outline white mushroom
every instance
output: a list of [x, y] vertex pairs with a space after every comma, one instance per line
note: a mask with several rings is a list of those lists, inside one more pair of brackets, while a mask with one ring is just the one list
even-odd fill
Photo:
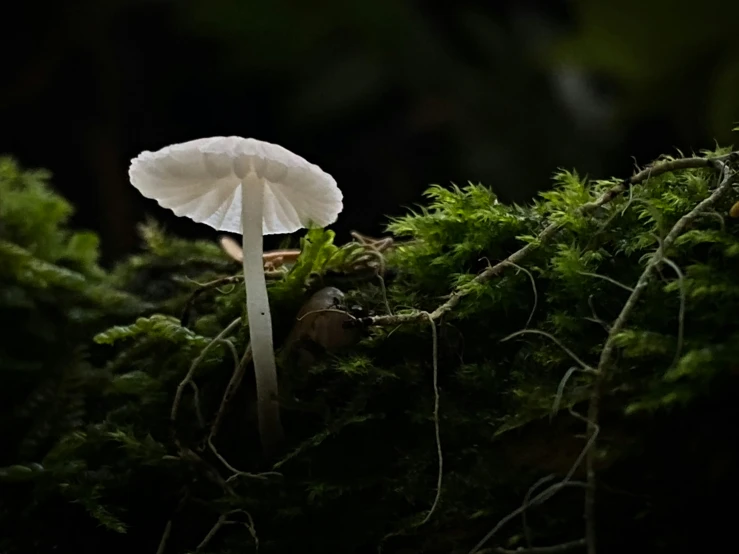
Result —
[[249, 328], [256, 378], [260, 435], [265, 449], [269, 451], [283, 438], [277, 399], [278, 389], [269, 304], [263, 268], [263, 235], [289, 233], [314, 225], [323, 227], [334, 222], [342, 209], [342, 194], [332, 177], [313, 164], [280, 146], [252, 139], [231, 136], [200, 139], [169, 146], [155, 152], [144, 151], [132, 161], [129, 170], [130, 182], [146, 197], [153, 199], [179, 216], [184, 216], [224, 232], [243, 233], [243, 261]]

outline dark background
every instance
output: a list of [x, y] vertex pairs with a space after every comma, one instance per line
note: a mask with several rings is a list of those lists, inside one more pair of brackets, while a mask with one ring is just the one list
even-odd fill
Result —
[[731, 129], [739, 118], [739, 43], [736, 39], [739, 2], [727, 0], [539, 0], [433, 2], [392, 0], [80, 0], [66, 2], [22, 1], [1, 9], [0, 152], [15, 156], [25, 166], [51, 169], [55, 186], [79, 208], [74, 224], [101, 232], [106, 259], [111, 260], [137, 248], [135, 225], [148, 213], [185, 236], [212, 236], [208, 229], [176, 218], [144, 198], [127, 182], [127, 164], [137, 153], [204, 136], [237, 134], [279, 143], [333, 174], [345, 194], [345, 209], [335, 228], [343, 241], [351, 228], [370, 234], [380, 233], [386, 218], [421, 200], [420, 194], [430, 183], [480, 181], [493, 188], [504, 201], [523, 201], [549, 184], [549, 175], [558, 167], [574, 168], [599, 179], [628, 173], [663, 152], [698, 150], [732, 142]]

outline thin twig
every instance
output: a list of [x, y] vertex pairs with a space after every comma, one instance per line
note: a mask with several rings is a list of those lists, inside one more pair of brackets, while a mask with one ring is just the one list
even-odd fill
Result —
[[506, 262], [511, 265], [512, 265], [521, 271], [527, 274], [530, 280], [532, 287], [534, 298], [534, 300], [532, 308], [526, 323], [524, 326], [524, 329], [528, 328], [536, 310], [538, 303], [538, 293], [536, 285], [535, 280], [531, 272], [525, 268], [513, 262]]
[[243, 477], [260, 480], [267, 480], [271, 476], [282, 476], [282, 474], [275, 472], [267, 472], [255, 474], [256, 473], [245, 472], [237, 469], [230, 464], [217, 450], [210, 437], [206, 440], [211, 451], [216, 457], [227, 469], [234, 474], [226, 479], [226, 483], [230, 483], [236, 479], [236, 478]]
[[384, 277], [386, 270], [386, 262], [383, 252], [393, 245], [393, 241], [392, 237], [387, 237], [383, 239], [375, 239], [362, 235], [355, 231], [350, 234], [354, 239], [360, 243], [367, 253], [377, 260], [378, 264], [377, 272], [377, 276], [380, 286], [386, 310], [388, 315], [392, 315], [392, 310], [389, 303]]
[[[589, 439], [595, 436], [599, 417], [601, 396], [604, 383], [610, 375], [610, 369], [616, 349], [616, 338], [626, 326], [626, 322], [635, 308], [642, 294], [646, 289], [658, 265], [664, 261], [665, 251], [670, 248], [687, 227], [702, 213], [714, 207], [723, 196], [730, 191], [735, 178], [734, 172], [729, 170], [723, 161], [715, 159], [688, 158], [669, 162], [674, 169], [694, 167], [714, 167], [720, 170], [722, 179], [712, 194], [679, 219], [665, 237], [658, 251], [650, 258], [633, 291], [626, 302], [610, 331], [602, 351], [593, 385], [588, 411], [588, 423], [587, 427]], [[587, 553], [593, 554], [597, 553], [595, 521], [595, 472], [596, 452], [594, 448], [586, 456], [587, 483], [585, 507]], [[691, 165], [690, 160], [702, 160], [702, 166]], [[656, 164], [651, 170], [656, 173]]]
[[370, 247], [379, 252], [383, 252], [394, 246], [394, 241], [393, 237], [385, 237], [378, 239], [361, 234], [356, 231], [351, 231], [350, 234], [359, 244]]
[[156, 554], [164, 554], [166, 547], [167, 542], [171, 533], [172, 525], [172, 519], [169, 519], [167, 522], [159, 544], [157, 549]]
[[166, 545], [169, 539], [175, 517], [180, 513], [189, 499], [190, 495], [189, 490], [186, 489], [172, 515], [166, 524], [157, 549], [156, 554], [164, 554], [166, 549]]
[[433, 378], [434, 400], [434, 411], [433, 415], [434, 419], [436, 445], [437, 449], [438, 465], [437, 489], [434, 501], [428, 513], [420, 525], [427, 523], [436, 509], [440, 500], [442, 490], [443, 468], [443, 454], [441, 445], [439, 412], [440, 398], [438, 383], [438, 340], [436, 324], [429, 314], [427, 314], [432, 331], [432, 338], [433, 344], [432, 348], [433, 354]]
[[[581, 486], [588, 490], [588, 484], [577, 481], [572, 481], [573, 476], [584, 460], [590, 453], [600, 432], [600, 428], [595, 424], [595, 429], [593, 434], [589, 438], [568, 472], [561, 481], [552, 485], [537, 495], [532, 500], [525, 499], [524, 504], [500, 520], [473, 548], [468, 554], [479, 554], [480, 550], [503, 526], [516, 517], [523, 514], [529, 507], [541, 504], [548, 500], [563, 488], [571, 486]], [[571, 409], [569, 411], [572, 416], [581, 419], [586, 419]]]
[[239, 358], [237, 350], [233, 343], [229, 340], [222, 339], [220, 342], [225, 345], [232, 355], [232, 359], [233, 359], [235, 365], [239, 363]]
[[348, 312], [337, 308], [323, 308], [309, 311], [299, 317], [295, 318], [298, 323], [308, 316], [314, 314], [327, 312], [336, 313], [340, 314], [345, 315], [352, 319], [357, 319], [355, 316]]
[[571, 350], [564, 345], [564, 344], [551, 334], [547, 332], [535, 329], [523, 329], [508, 335], [500, 340], [500, 342], [504, 342], [510, 340], [510, 339], [523, 334], [536, 334], [544, 336], [550, 339], [573, 359], [581, 367], [583, 371], [591, 373], [595, 372], [596, 370], [582, 360]]
[[531, 496], [536, 489], [550, 481], [556, 477], [553, 473], [540, 479], [527, 490], [522, 507], [522, 525], [524, 533], [524, 537], [528, 549], [531, 549], [533, 540], [531, 534], [531, 530], [528, 521], [527, 511], [530, 504]]
[[193, 390], [193, 402], [197, 420], [199, 428], [204, 428], [205, 424], [200, 405], [199, 394], [199, 388], [195, 382], [191, 380], [188, 383]]
[[215, 438], [220, 428], [228, 404], [236, 393], [244, 376], [246, 368], [251, 361], [252, 357], [251, 345], [249, 343], [240, 362], [235, 365], [234, 371], [226, 389], [214, 421], [212, 425], [208, 440], [210, 441]]
[[230, 497], [235, 497], [236, 493], [231, 486], [220, 474], [216, 469], [191, 449], [183, 445], [179, 439], [175, 435], [174, 442], [178, 449], [180, 458], [184, 460], [189, 461], [203, 468], [205, 475], [209, 480], [223, 489]]
[[569, 379], [573, 373], [580, 370], [580, 368], [574, 366], [568, 369], [568, 370], [560, 381], [555, 397], [550, 414], [550, 422], [559, 410], [561, 400], [563, 396], [564, 390]]
[[237, 318], [232, 322], [212, 340], [206, 345], [198, 356], [193, 362], [188, 372], [185, 377], [180, 383], [177, 388], [170, 415], [170, 421], [175, 422], [183, 391], [186, 386], [191, 383], [196, 369], [202, 361], [209, 350], [216, 344], [220, 343], [240, 322], [242, 318]]
[[591, 310], [592, 317], [585, 317], [584, 319], [588, 320], [601, 325], [606, 332], [610, 332], [610, 326], [608, 323], [598, 316], [595, 307], [593, 303], [594, 295], [588, 295], [588, 304]]
[[242, 471], [237, 469], [224, 458], [219, 452], [213, 442], [218, 432], [227, 408], [228, 404], [236, 393], [245, 373], [245, 370], [251, 360], [251, 345], [249, 345], [240, 361], [236, 360], [236, 362], [232, 376], [227, 386], [217, 413], [206, 441], [208, 447], [214, 455], [233, 475], [225, 480], [226, 483], [230, 483], [236, 478], [243, 477], [262, 480], [266, 480], [271, 476], [282, 476], [277, 472], [251, 473]]
[[208, 291], [229, 284], [236, 284], [243, 281], [243, 275], [236, 275], [234, 276], [224, 277], [199, 285], [199, 287], [192, 292], [185, 302], [180, 319], [182, 326], [187, 326], [189, 320], [190, 312], [194, 303], [199, 296]]
[[216, 522], [196, 548], [196, 552], [200, 551], [207, 546], [207, 545], [213, 538], [223, 525], [225, 525], [227, 520], [227, 516], [221, 515]]
[[[195, 552], [200, 552], [207, 546], [221, 528], [226, 525], [242, 524], [247, 528], [255, 543], [255, 551], [258, 551], [259, 547], [259, 542], [254, 525], [253, 518], [246, 510], [240, 509], [236, 509], [224, 514], [220, 515], [217, 521], [197, 547], [196, 546]], [[228, 520], [229, 516], [237, 513], [241, 513], [246, 515], [248, 522], [239, 522]]]
[[678, 277], [679, 291], [679, 295], [678, 330], [677, 345], [675, 355], [673, 361], [673, 365], [677, 364], [681, 356], [684, 340], [684, 325], [686, 301], [686, 293], [685, 289], [684, 276], [682, 271], [678, 265], [663, 254], [663, 262], [670, 266], [674, 270]]
[[710, 210], [700, 215], [714, 219], [718, 221], [720, 226], [720, 231], [725, 231], [725, 221], [724, 217], [720, 215], [716, 210]]
[[558, 554], [571, 551], [586, 546], [585, 538], [564, 543], [550, 546], [522, 548], [514, 550], [498, 547], [481, 551], [479, 554], [549, 554]]
[[632, 288], [608, 276], [602, 275], [597, 273], [578, 271], [578, 273], [582, 275], [587, 276], [593, 277], [605, 280], [617, 286], [630, 292], [634, 292]]
[[481, 548], [486, 543], [507, 523], [523, 513], [526, 507], [538, 505], [547, 500], [564, 488], [571, 487], [579, 487], [586, 488], [586, 483], [578, 481], [573, 481], [569, 480], [556, 483], [543, 491], [531, 500], [527, 506], [522, 505], [500, 520], [490, 532], [473, 547], [468, 554], [481, 554]]

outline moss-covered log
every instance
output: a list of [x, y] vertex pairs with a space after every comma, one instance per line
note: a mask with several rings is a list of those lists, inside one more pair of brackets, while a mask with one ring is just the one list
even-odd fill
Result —
[[729, 215], [737, 199], [734, 156], [723, 150], [691, 158], [664, 158], [626, 180], [591, 181], [566, 170], [555, 173], [554, 187], [528, 206], [502, 205], [487, 186], [430, 187], [427, 204], [389, 224], [387, 239], [376, 240], [357, 234], [351, 243], [336, 246], [331, 230], [311, 230], [300, 240], [300, 255], [290, 267], [270, 268], [269, 289], [279, 360], [282, 412], [288, 440], [278, 459], [263, 459], [259, 446], [238, 264], [213, 243], [177, 240], [151, 224], [142, 228], [145, 250], [108, 272], [98, 267], [95, 235], [67, 231], [70, 207], [47, 188], [44, 174], [24, 172], [7, 160], [0, 165], [0, 374], [5, 410], [1, 426], [0, 552], [155, 552], [159, 554], [249, 552], [433, 553], [504, 552], [522, 548], [541, 553], [598, 547], [598, 552], [707, 550], [730, 535], [730, 509], [718, 504], [738, 490], [734, 468], [739, 460], [732, 421], [738, 382], [739, 221]]

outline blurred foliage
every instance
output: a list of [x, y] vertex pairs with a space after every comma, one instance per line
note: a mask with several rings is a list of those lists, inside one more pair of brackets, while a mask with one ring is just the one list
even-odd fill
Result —
[[81, 425], [87, 413], [90, 389], [99, 377], [88, 358], [87, 345], [91, 334], [117, 321], [124, 320], [147, 309], [146, 303], [109, 285], [98, 263], [98, 237], [91, 232], [73, 232], [67, 226], [73, 210], [69, 203], [51, 191], [48, 185], [49, 174], [42, 171], [22, 171], [12, 159], [2, 158], [0, 162], [0, 327], [4, 330], [0, 346], [0, 370], [2, 374], [0, 432], [3, 447], [0, 451], [0, 463], [6, 464], [14, 460], [35, 461], [64, 433]]
[[614, 1], [590, 0], [572, 0], [573, 30], [564, 37], [553, 51], [551, 58], [556, 61], [572, 64], [586, 72], [612, 80], [618, 90], [618, 106], [625, 125], [639, 118], [664, 117], [674, 125], [681, 140], [699, 133], [703, 136], [715, 136], [721, 142], [729, 139], [727, 122], [739, 120], [739, 102], [736, 92], [739, 81], [739, 51], [735, 39], [739, 5], [721, 0], [709, 0], [699, 5], [689, 0]]
[[[467, 179], [493, 184], [501, 201], [524, 201], [546, 184], [551, 167], [576, 167], [585, 175], [606, 176], [628, 172], [632, 155], [645, 160], [675, 146], [712, 147], [714, 137], [727, 142], [730, 123], [739, 120], [739, 101], [734, 93], [739, 75], [739, 54], [732, 35], [737, 6], [718, 0], [696, 5], [688, 0], [639, 2], [610, 0], [461, 1], [446, 5], [398, 0], [315, 1], [197, 0], [117, 0], [109, 2], [82, 0], [70, 5], [47, 1], [21, 3], [17, 22], [0, 38], [11, 55], [0, 91], [0, 114], [5, 130], [0, 147], [31, 164], [47, 164], [54, 168], [58, 185], [80, 210], [78, 220], [101, 231], [108, 260], [135, 249], [137, 212], [151, 210], [181, 235], [201, 232], [133, 194], [125, 180], [126, 161], [141, 151], [200, 136], [231, 133], [278, 142], [331, 171], [347, 196], [345, 219], [334, 228], [343, 237], [354, 227], [377, 233], [381, 214], [399, 215], [401, 206], [413, 202], [428, 182]], [[15, 45], [26, 40], [26, 29], [33, 29], [36, 39], [19, 51]]]
[[[336, 146], [352, 167], [383, 167], [383, 190], [397, 200], [386, 204], [388, 209], [415, 196], [415, 191], [407, 189], [409, 171], [431, 176], [434, 167], [452, 175], [496, 177], [505, 196], [520, 199], [535, 193], [535, 184], [554, 163], [586, 163], [591, 170], [599, 166], [589, 160], [603, 133], [579, 135], [571, 125], [571, 116], [561, 109], [545, 70], [539, 64], [529, 36], [485, 9], [463, 3], [440, 12], [416, 3], [393, 0], [346, 2], [327, 0], [309, 6], [288, 0], [268, 4], [235, 0], [219, 0], [215, 3], [191, 2], [177, 15], [187, 31], [221, 44], [221, 70], [235, 78], [256, 74], [260, 87], [280, 91], [272, 116], [281, 136], [310, 137], [312, 141]], [[433, 136], [434, 144], [427, 153], [410, 153]], [[538, 145], [540, 154], [536, 164], [529, 163], [533, 139]], [[401, 142], [410, 154], [401, 160], [393, 156]], [[425, 159], [421, 167], [413, 167], [419, 154]], [[353, 135], [350, 148], [344, 137]], [[517, 187], [504, 184], [515, 178]], [[291, 40], [273, 40], [289, 34]]]
[[[582, 422], [567, 411], [580, 408], [589, 393], [589, 375], [575, 372], [562, 390], [559, 384], [575, 362], [552, 337], [594, 366], [606, 337], [604, 326], [615, 318], [666, 230], [711, 192], [717, 181], [711, 169], [689, 170], [656, 176], [587, 217], [577, 210], [619, 181], [592, 181], [564, 169], [554, 173], [554, 187], [528, 207], [502, 204], [487, 186], [430, 187], [426, 203], [388, 225], [397, 243], [384, 261], [396, 276], [386, 282], [387, 300], [392, 311], [433, 310], [454, 287], [468, 294], [438, 329], [441, 445], [445, 457], [441, 501], [428, 522], [422, 523], [433, 501], [438, 470], [435, 444], [432, 338], [428, 322], [369, 330], [354, 347], [318, 356], [311, 365], [280, 355], [280, 373], [287, 444], [280, 460], [265, 460], [259, 452], [253, 386], [249, 373], [222, 415], [222, 427], [209, 448], [211, 427], [248, 336], [244, 325], [198, 357], [220, 331], [244, 313], [243, 285], [202, 286], [239, 270], [214, 244], [178, 239], [151, 222], [141, 229], [145, 249], [106, 273], [97, 267], [91, 238], [84, 249], [70, 247], [75, 236], [64, 225], [70, 206], [48, 189], [44, 173], [23, 171], [8, 159], [0, 166], [3, 321], [0, 368], [5, 405], [16, 406], [3, 420], [0, 488], [0, 550], [9, 554], [52, 551], [125, 553], [143, 550], [176, 553], [287, 552], [309, 549], [322, 552], [467, 552], [496, 521], [518, 506], [532, 482], [549, 473], [565, 475], [582, 448]], [[654, 552], [674, 552], [694, 540], [696, 510], [703, 511], [715, 486], [726, 492], [738, 456], [722, 408], [735, 392], [739, 329], [735, 315], [739, 261], [739, 225], [727, 215], [738, 191], [697, 220], [667, 254], [680, 273], [664, 265], [618, 340], [617, 368], [605, 391], [598, 467], [608, 486], [632, 491], [626, 498], [598, 492], [602, 552], [623, 552], [625, 537], [637, 537]], [[351, 270], [358, 258], [358, 244], [337, 245], [332, 231], [315, 229], [303, 236], [299, 261], [269, 286], [277, 346], [284, 352], [300, 306], [327, 277]], [[581, 493], [575, 490], [530, 517], [536, 544], [552, 544], [581, 536]], [[484, 284], [473, 280], [480, 271], [530, 242], [552, 220], [563, 226], [555, 242], [541, 245], [523, 264]], [[383, 288], [374, 280], [343, 281], [344, 304], [370, 315], [386, 312]], [[508, 529], [495, 540], [510, 549], [523, 545], [523, 537]], [[697, 465], [708, 449], [726, 465], [703, 470]], [[190, 370], [197, 386], [183, 389], [183, 379]], [[175, 421], [173, 403], [177, 389], [183, 390]], [[523, 329], [537, 332], [502, 340]]]

